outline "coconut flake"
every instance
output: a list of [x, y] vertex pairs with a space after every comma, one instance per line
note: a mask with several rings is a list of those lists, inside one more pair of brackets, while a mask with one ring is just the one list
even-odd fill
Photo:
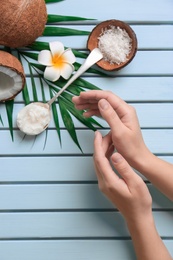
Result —
[[121, 27], [110, 26], [110, 29], [105, 29], [98, 38], [99, 42], [98, 41], [98, 46], [101, 51], [103, 55], [103, 59], [111, 64], [117, 63], [118, 65], [128, 60], [128, 58], [127, 58], [132, 48], [132, 39], [131, 39], [126, 31], [126, 30], [119, 28]]

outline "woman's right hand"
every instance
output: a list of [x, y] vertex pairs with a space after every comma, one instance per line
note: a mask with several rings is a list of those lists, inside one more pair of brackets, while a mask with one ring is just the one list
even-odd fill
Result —
[[138, 162], [138, 160], [142, 160], [149, 151], [146, 146], [143, 139], [138, 120], [135, 109], [120, 98], [111, 92], [107, 91], [95, 90], [91, 90], [93, 91], [81, 92], [79, 97], [73, 97], [73, 101], [76, 108], [82, 110], [87, 110], [84, 114], [87, 118], [93, 115], [100, 115], [106, 120], [109, 125], [111, 130], [109, 134], [111, 135], [112, 141], [116, 149], [128, 162], [131, 166], [135, 167]]

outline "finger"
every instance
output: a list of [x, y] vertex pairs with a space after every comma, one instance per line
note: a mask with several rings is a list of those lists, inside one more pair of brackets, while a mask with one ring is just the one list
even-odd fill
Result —
[[98, 162], [99, 158], [103, 155], [99, 156], [101, 155], [98, 156], [98, 150], [100, 146], [101, 148], [102, 142], [102, 137], [100, 132], [96, 131], [95, 133], [94, 144], [94, 152], [93, 157], [95, 170], [99, 185], [101, 185], [102, 182], [103, 184], [103, 177], [101, 171], [99, 166], [98, 168]]
[[133, 187], [138, 179], [139, 178], [140, 178], [133, 170], [131, 167], [123, 157], [118, 153], [114, 153], [112, 156], [111, 161], [112, 159], [112, 163], [115, 168], [126, 183], [129, 189]]
[[96, 116], [100, 117], [100, 111], [97, 109], [93, 110], [89, 110], [84, 112], [83, 115], [84, 116], [88, 118], [94, 116]]
[[98, 103], [92, 103], [94, 104], [86, 103], [82, 104], [84, 103], [80, 104], [75, 104], [75, 107], [79, 110], [87, 110], [85, 109], [96, 110], [97, 109], [98, 111]]
[[115, 178], [115, 180], [118, 180], [119, 178], [113, 171], [108, 159], [106, 158], [105, 153], [106, 152], [105, 149], [106, 149], [110, 146], [110, 142], [108, 136], [107, 138], [107, 142], [105, 138], [104, 142], [106, 143], [103, 143], [103, 140], [101, 135], [98, 131], [95, 133], [94, 146], [94, 154], [93, 159], [94, 157], [94, 163], [98, 179], [98, 180], [103, 181], [108, 183], [112, 181], [112, 178]]
[[112, 135], [110, 131], [107, 135], [102, 138], [102, 144], [103, 150], [107, 159], [110, 160], [110, 157], [115, 149], [114, 146], [113, 142], [112, 141]]
[[106, 99], [101, 99], [98, 104], [98, 105], [100, 112], [101, 116], [106, 120], [110, 127], [112, 132], [113, 132], [114, 136], [117, 136], [123, 132], [124, 126], [122, 122], [116, 112]]
[[80, 96], [76, 96], [72, 97], [73, 104], [74, 102], [76, 105], [80, 105], [84, 104], [82, 105], [89, 104], [97, 104], [98, 102], [99, 101], [93, 98], [89, 99], [91, 98], [87, 98], [87, 94], [86, 96], [85, 94], [83, 99], [82, 94], [78, 95]]
[[98, 109], [98, 103], [97, 101], [93, 102], [90, 103], [89, 100], [85, 100], [80, 97], [81, 96], [77, 97], [77, 96], [72, 98], [72, 102], [74, 103], [76, 109], [81, 110], [88, 110], [82, 114], [86, 117], [90, 117], [94, 115], [96, 116], [100, 116], [100, 113]]
[[80, 96], [83, 100], [84, 103], [84, 100], [89, 100], [91, 104], [91, 100], [97, 101], [97, 102], [102, 99], [106, 99], [114, 109], [120, 118], [121, 118], [128, 113], [129, 109], [129, 105], [119, 97], [115, 95], [115, 94], [110, 91], [95, 90], [91, 90], [91, 91], [82, 92], [81, 91]]

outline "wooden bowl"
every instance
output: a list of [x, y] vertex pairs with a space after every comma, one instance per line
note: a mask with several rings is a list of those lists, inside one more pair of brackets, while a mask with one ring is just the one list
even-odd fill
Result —
[[131, 51], [127, 57], [127, 61], [123, 62], [119, 64], [113, 63], [113, 64], [108, 61], [106, 61], [103, 59], [98, 62], [97, 65], [101, 68], [108, 71], [114, 71], [119, 70], [129, 64], [134, 57], [136, 53], [137, 49], [137, 39], [135, 34], [131, 27], [126, 23], [119, 20], [108, 20], [98, 24], [91, 32], [88, 38], [87, 44], [87, 48], [91, 51], [95, 48], [97, 47], [98, 49], [99, 38], [103, 32], [103, 31], [111, 28], [111, 26], [118, 27], [125, 30], [128, 34], [132, 41], [132, 46]]

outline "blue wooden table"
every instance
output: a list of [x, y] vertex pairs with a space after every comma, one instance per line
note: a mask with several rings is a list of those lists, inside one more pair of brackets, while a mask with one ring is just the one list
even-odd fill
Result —
[[[135, 256], [131, 240], [124, 221], [121, 215], [101, 193], [98, 189], [92, 161], [93, 145], [93, 132], [74, 119], [76, 130], [83, 153], [78, 148], [71, 139], [61, 119], [62, 147], [59, 142], [53, 121], [49, 128], [45, 148], [44, 146], [46, 132], [36, 138], [26, 137], [22, 142], [22, 135], [14, 124], [14, 141], [11, 140], [4, 104], [0, 103], [0, 112], [4, 125], [0, 124], [0, 260], [110, 260], [114, 259], [129, 260], [134, 260]], [[113, 0], [102, 1], [94, 0], [83, 1], [75, 0], [67, 0], [61, 2], [47, 5], [47, 12], [51, 14], [78, 16], [97, 19], [80, 22], [62, 23], [62, 27], [91, 31], [98, 22], [110, 19], [118, 19], [129, 23], [137, 35], [138, 43], [138, 51], [133, 61], [126, 68], [114, 73], [113, 77], [96, 76], [86, 73], [83, 77], [88, 81], [105, 90], [110, 90], [135, 107], [138, 115], [142, 131], [146, 144], [153, 153], [165, 160], [173, 163], [173, 36], [173, 0], [151, 0], [139, 1], [125, 0], [121, 1]], [[157, 190], [148, 181], [144, 179], [152, 195], [153, 201], [153, 213], [158, 231], [173, 257], [173, 204]], [[69, 37], [40, 37], [40, 41], [47, 41], [60, 40], [66, 46], [80, 50], [86, 51], [87, 36], [71, 36]], [[15, 98], [14, 119], [18, 112], [24, 105], [21, 93]], [[31, 79], [28, 69], [24, 63], [27, 83], [30, 93], [32, 88]], [[102, 129], [103, 134], [107, 133], [108, 129]], [[49, 99], [48, 90], [45, 98]], [[103, 126], [107, 124], [102, 122]]]

